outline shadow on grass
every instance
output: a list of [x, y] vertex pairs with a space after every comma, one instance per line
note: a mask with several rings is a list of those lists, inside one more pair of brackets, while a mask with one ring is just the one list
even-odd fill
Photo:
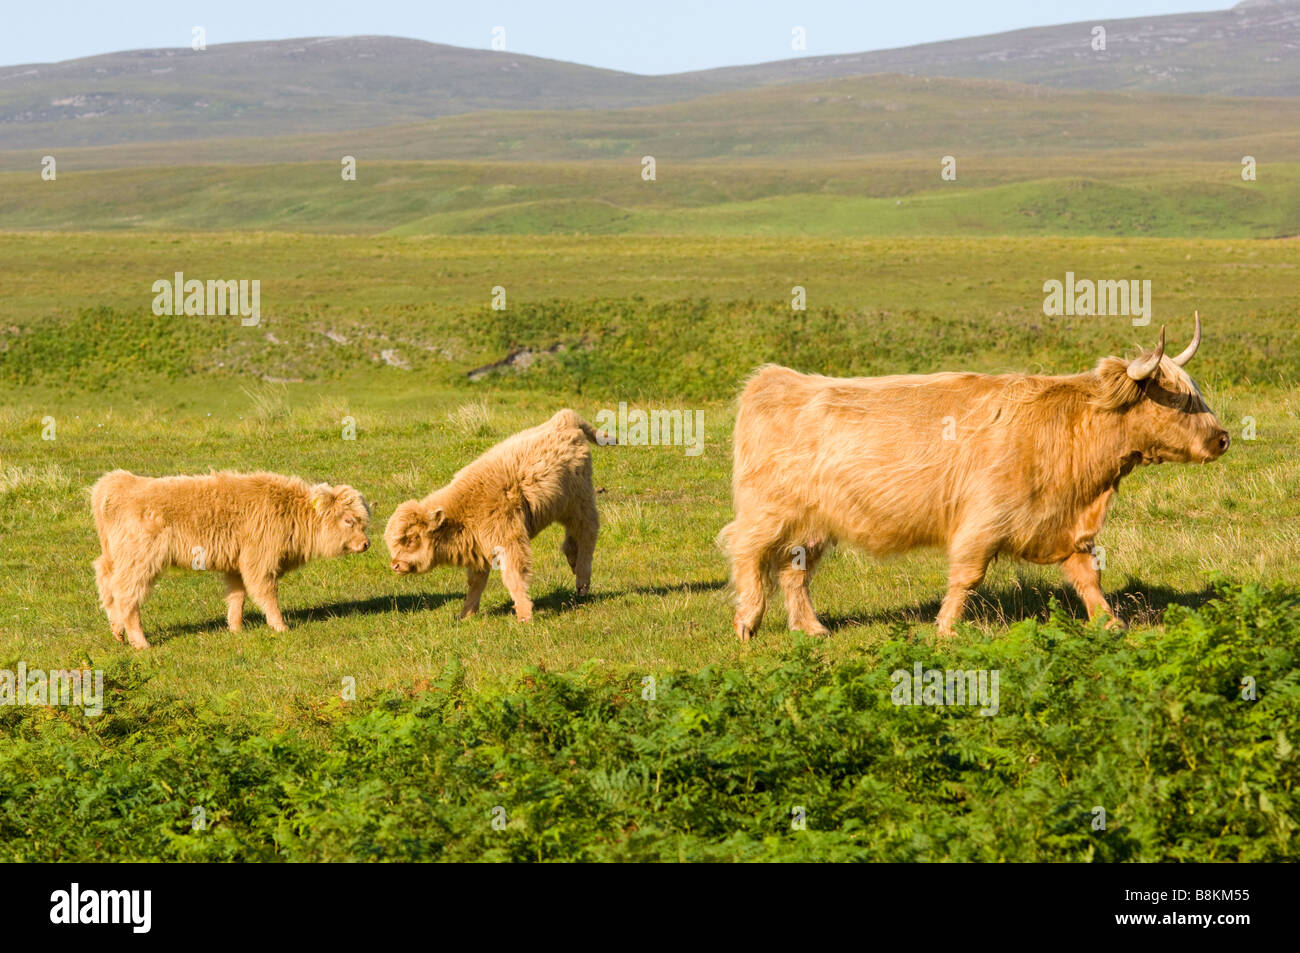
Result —
[[[1081, 620], [1086, 619], [1086, 610], [1074, 590], [1063, 585], [1049, 586], [1037, 581], [1026, 580], [1022, 585], [1005, 585], [978, 588], [968, 601], [961, 621], [985, 627], [1005, 627], [1030, 618], [1044, 621], [1049, 617], [1051, 600], [1055, 599], [1072, 615]], [[1214, 596], [1214, 587], [1207, 585], [1197, 591], [1177, 590], [1163, 585], [1150, 585], [1130, 576], [1122, 588], [1106, 590], [1107, 600], [1118, 617], [1128, 626], [1147, 627], [1161, 625], [1166, 608], [1176, 605], [1196, 610]], [[902, 623], [910, 625], [933, 625], [942, 604], [942, 594], [924, 603], [850, 615], [819, 615], [823, 623], [833, 631], [844, 627]]]
[[[282, 606], [282, 614], [290, 628], [308, 622], [340, 617], [436, 611], [451, 603], [457, 616], [465, 594], [461, 592], [391, 594], [351, 601], [330, 603], [307, 608], [287, 609]], [[595, 604], [629, 595], [658, 596], [715, 592], [726, 588], [726, 581], [706, 581], [670, 585], [639, 587], [616, 590], [599, 590], [578, 598], [571, 587], [557, 586], [534, 598], [534, 611], [560, 612], [574, 609], [583, 604]], [[222, 631], [227, 628], [224, 615], [203, 621], [176, 625], [146, 633], [152, 644], [160, 644], [179, 636]], [[494, 616], [513, 615], [513, 605], [507, 593], [500, 589], [494, 592], [490, 583], [480, 613]], [[244, 614], [244, 631], [266, 625], [264, 616], [250, 600]]]
[[[541, 595], [534, 597], [534, 611], [558, 611], [570, 610], [585, 604], [597, 604], [613, 599], [629, 596], [664, 596], [678, 594], [701, 594], [722, 591], [728, 584], [724, 581], [690, 582], [672, 585], [648, 586], [609, 590], [599, 589], [579, 598], [571, 587], [558, 586]], [[513, 614], [513, 606], [507, 594], [505, 604], [486, 610], [488, 615]]]

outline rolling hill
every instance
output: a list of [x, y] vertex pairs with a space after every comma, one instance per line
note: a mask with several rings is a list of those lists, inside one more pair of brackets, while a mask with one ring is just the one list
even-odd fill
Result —
[[1225, 11], [1109, 21], [1105, 52], [1091, 49], [1091, 23], [1053, 26], [878, 52], [793, 59], [780, 62], [661, 76], [642, 76], [507, 52], [474, 50], [393, 37], [318, 38], [211, 46], [205, 51], [160, 49], [115, 53], [52, 64], [0, 67], [0, 148], [37, 150], [141, 142], [277, 136], [397, 125], [486, 110], [616, 109], [683, 102], [712, 94], [886, 72], [928, 76], [1004, 80], [1063, 88], [1274, 97], [1300, 95], [1300, 0], [1254, 0]]
[[[0, 197], [0, 229], [251, 229], [378, 234], [963, 234], [1081, 234], [1268, 237], [1300, 233], [1300, 100], [1064, 90], [992, 81], [868, 75], [726, 93], [682, 103], [617, 110], [485, 112], [402, 126], [337, 133], [58, 150], [58, 178], [48, 182], [38, 174], [41, 152], [0, 152]], [[357, 180], [342, 180], [340, 157], [357, 157]], [[1258, 179], [1241, 179], [1241, 156], [1257, 158]], [[649, 182], [641, 175], [643, 155], [656, 156], [656, 178]], [[956, 158], [956, 180], [939, 176], [945, 154]]]

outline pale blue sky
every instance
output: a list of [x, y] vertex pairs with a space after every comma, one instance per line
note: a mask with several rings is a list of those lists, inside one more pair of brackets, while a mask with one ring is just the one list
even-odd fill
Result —
[[[504, 26], [507, 50], [640, 73], [666, 73], [787, 58], [880, 49], [1042, 25], [1227, 8], [1232, 0], [933, 0], [741, 0], [712, 3], [701, 0], [472, 0], [455, 4], [431, 0], [229, 0], [190, 3], [185, 0], [0, 0], [0, 65], [54, 61], [128, 49], [189, 46], [193, 26], [204, 26], [208, 43], [357, 34], [395, 35], [469, 47], [490, 48], [493, 26]], [[792, 27], [806, 28], [808, 50], [802, 55], [791, 50]]]

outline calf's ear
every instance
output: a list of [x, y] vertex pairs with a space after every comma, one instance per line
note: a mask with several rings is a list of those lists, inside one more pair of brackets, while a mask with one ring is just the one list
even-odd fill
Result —
[[436, 507], [428, 512], [427, 517], [427, 528], [430, 533], [437, 531], [445, 522], [445, 513], [443, 507]]
[[328, 484], [323, 483], [315, 485], [311, 488], [310, 497], [310, 501], [314, 509], [318, 512], [331, 505], [336, 500], [336, 491]]

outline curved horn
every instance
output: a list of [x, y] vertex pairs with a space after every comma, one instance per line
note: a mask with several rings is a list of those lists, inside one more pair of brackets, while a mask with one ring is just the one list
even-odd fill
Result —
[[1195, 314], [1195, 327], [1192, 341], [1184, 351], [1176, 357], [1172, 358], [1173, 363], [1181, 367], [1186, 365], [1198, 350], [1201, 340], [1201, 325], [1198, 310]]
[[1129, 365], [1127, 369], [1128, 376], [1135, 381], [1140, 381], [1150, 377], [1158, 365], [1164, 353], [1165, 343], [1165, 327], [1162, 325], [1158, 344], [1155, 351], [1144, 360], [1134, 359]]

